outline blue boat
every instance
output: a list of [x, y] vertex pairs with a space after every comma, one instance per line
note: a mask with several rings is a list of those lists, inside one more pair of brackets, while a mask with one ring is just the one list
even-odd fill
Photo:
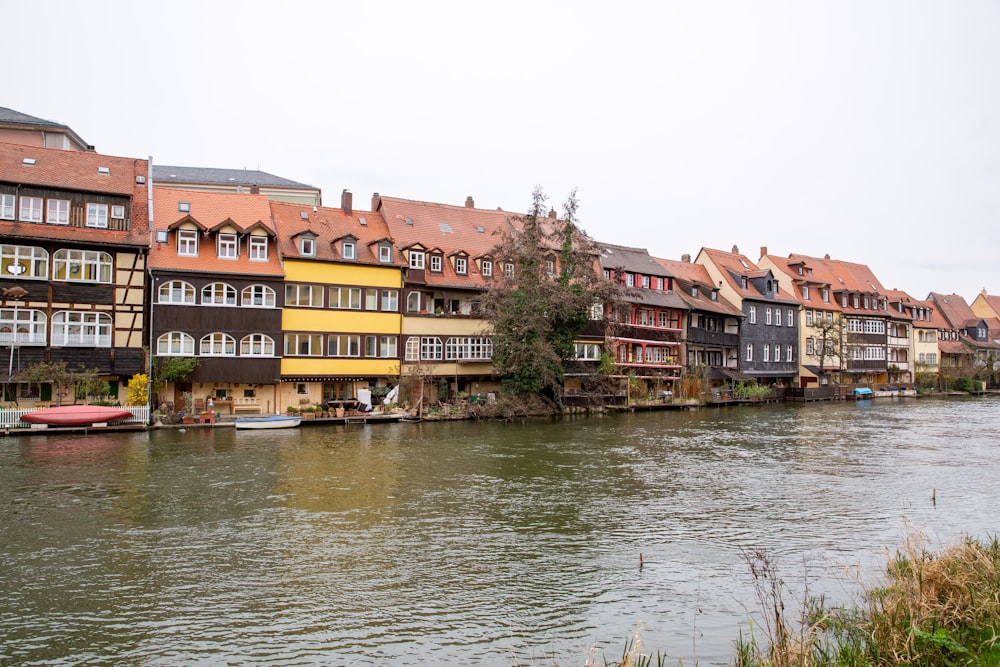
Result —
[[872, 388], [864, 387], [858, 387], [853, 389], [853, 396], [858, 399], [863, 398], [871, 398], [873, 394]]

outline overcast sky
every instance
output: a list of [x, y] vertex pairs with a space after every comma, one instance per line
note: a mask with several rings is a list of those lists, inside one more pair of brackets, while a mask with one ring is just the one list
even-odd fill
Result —
[[371, 193], [461, 205], [470, 194], [480, 208], [526, 209], [534, 186], [542, 185], [558, 209], [572, 187], [578, 189], [581, 225], [596, 240], [647, 248], [655, 255], [676, 260], [701, 248], [739, 249], [755, 261], [762, 245], [774, 254], [802, 253], [868, 264], [884, 285], [924, 299], [930, 291], [962, 294], [970, 303], [982, 288], [1000, 294], [1000, 2], [983, 0], [651, 2], [295, 2], [107, 2], [3, 0], [3, 106], [68, 125], [104, 154], [152, 158], [156, 164], [259, 169], [321, 188], [325, 205], [338, 206], [343, 188], [353, 190], [355, 207], [368, 207]]

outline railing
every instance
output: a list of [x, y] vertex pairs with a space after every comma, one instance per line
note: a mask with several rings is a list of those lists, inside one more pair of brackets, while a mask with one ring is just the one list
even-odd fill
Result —
[[[39, 333], [17, 332], [14, 343], [18, 345], [43, 345], [47, 342], [45, 333]], [[11, 342], [12, 336], [11, 332], [0, 332], [0, 346], [9, 346]]]
[[[0, 409], [0, 428], [9, 429], [18, 429], [22, 428], [26, 429], [32, 426], [30, 423], [21, 421], [22, 415], [44, 409], [43, 407], [35, 407], [31, 408], [4, 408]], [[149, 406], [123, 406], [123, 408], [132, 412], [133, 417], [112, 421], [108, 424], [149, 424], [150, 410]]]

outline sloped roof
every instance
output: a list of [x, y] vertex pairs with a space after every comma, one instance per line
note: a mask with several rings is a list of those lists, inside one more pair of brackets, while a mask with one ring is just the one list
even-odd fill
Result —
[[52, 128], [69, 129], [65, 124], [36, 117], [5, 107], [0, 107], [0, 124], [9, 124], [27, 126], [32, 126]]
[[[340, 209], [325, 207], [317, 208], [300, 204], [269, 201], [271, 214], [277, 233], [280, 250], [283, 257], [310, 260], [338, 261], [355, 264], [368, 264], [384, 266], [399, 266], [401, 261], [398, 252], [394, 252], [392, 265], [378, 262], [377, 242], [385, 240], [392, 242], [392, 234], [380, 215], [374, 212], [354, 210], [349, 214]], [[344, 260], [333, 242], [350, 235], [357, 239], [357, 259]], [[315, 256], [302, 256], [297, 239], [304, 234], [313, 234], [316, 238]]]
[[263, 186], [305, 189], [317, 189], [312, 186], [257, 170], [194, 167], [161, 165], [153, 164], [153, 177], [155, 182], [187, 184], [211, 184], [235, 186], [239, 185], [248, 186], [254, 185]]
[[[688, 261], [680, 261], [661, 258], [654, 258], [675, 281], [676, 292], [686, 305], [687, 309], [714, 313], [736, 317], [742, 317], [742, 311], [719, 294], [714, 301], [708, 296], [715, 287], [707, 270], [704, 266]], [[699, 289], [701, 295], [698, 299], [690, 295], [690, 289], [696, 285]]]
[[752, 282], [749, 283], [747, 289], [743, 289], [735, 276], [746, 276], [751, 279], [769, 274], [770, 270], [762, 270], [745, 255], [738, 253], [722, 251], [708, 248], [702, 248], [701, 252], [720, 269], [723, 278], [737, 294], [741, 294], [743, 298], [800, 305], [799, 300], [781, 286], [783, 276], [779, 277], [779, 287], [773, 299], [760, 292]]
[[969, 320], [974, 320], [978, 319], [964, 298], [956, 294], [947, 295], [931, 292], [928, 298], [935, 304], [950, 326], [951, 329], [960, 329], [964, 327]]
[[[503, 210], [488, 210], [469, 207], [402, 199], [382, 196], [380, 200], [379, 210], [399, 248], [404, 249], [418, 244], [426, 250], [439, 250], [446, 256], [459, 252], [466, 252], [471, 260], [489, 254], [502, 240], [508, 224], [508, 216]], [[482, 288], [489, 282], [480, 274], [474, 261], [470, 261], [467, 275], [455, 274], [452, 264], [445, 260], [441, 274], [425, 270], [426, 283], [431, 286], [470, 288]]]
[[629, 272], [652, 276], [671, 277], [668, 271], [649, 254], [647, 249], [622, 246], [599, 242], [597, 246], [600, 251], [600, 266], [605, 269], [622, 269]]

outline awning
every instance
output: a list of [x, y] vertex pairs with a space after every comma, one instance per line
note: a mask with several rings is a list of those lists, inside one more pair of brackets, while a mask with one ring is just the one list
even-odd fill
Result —
[[817, 377], [829, 376], [831, 374], [829, 372], [824, 370], [820, 367], [811, 365], [802, 365], [805, 369]]

